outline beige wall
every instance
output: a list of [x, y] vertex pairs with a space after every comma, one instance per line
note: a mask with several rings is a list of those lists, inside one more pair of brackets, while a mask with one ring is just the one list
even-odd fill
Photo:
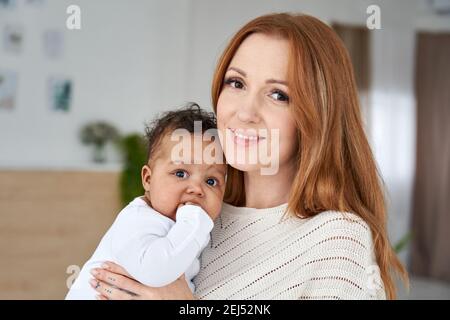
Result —
[[120, 209], [118, 184], [119, 172], [10, 171], [0, 171], [0, 299], [63, 299], [67, 291], [66, 281], [70, 275], [65, 272], [69, 265], [82, 265], [89, 258], [104, 233], [111, 224]]

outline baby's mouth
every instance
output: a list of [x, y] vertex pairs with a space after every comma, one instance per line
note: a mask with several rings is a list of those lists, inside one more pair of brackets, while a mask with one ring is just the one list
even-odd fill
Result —
[[179, 208], [185, 205], [194, 205], [199, 206], [199, 204], [189, 201], [183, 203], [181, 203], [178, 205], [178, 209]]

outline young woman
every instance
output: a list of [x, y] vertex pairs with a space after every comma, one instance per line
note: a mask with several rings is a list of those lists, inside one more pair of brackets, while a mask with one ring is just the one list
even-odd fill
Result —
[[[317, 19], [306, 15], [273, 14], [255, 18], [235, 34], [218, 62], [212, 86], [212, 101], [217, 117], [219, 130], [224, 137], [221, 141], [227, 160], [230, 164], [223, 210], [213, 229], [211, 242], [202, 255], [201, 269], [195, 280], [196, 290], [193, 297], [183, 277], [162, 289], [147, 287], [131, 279], [120, 266], [108, 262], [105, 269], [94, 270], [100, 299], [374, 299], [395, 298], [396, 292], [393, 275], [396, 271], [407, 281], [407, 273], [391, 248], [386, 231], [386, 212], [382, 187], [374, 159], [363, 129], [353, 71], [348, 54], [341, 41], [332, 29]], [[264, 164], [233, 161], [233, 149], [244, 149], [249, 152], [256, 152], [258, 144], [267, 143], [278, 145], [276, 173], [268, 175], [260, 174]], [[110, 283], [135, 294], [130, 294], [113, 288]]]

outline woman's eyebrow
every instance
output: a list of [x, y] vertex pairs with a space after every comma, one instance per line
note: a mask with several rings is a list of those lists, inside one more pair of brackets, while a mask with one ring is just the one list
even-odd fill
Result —
[[241, 74], [242, 76], [246, 77], [247, 75], [244, 71], [238, 68], [234, 67], [229, 67], [227, 71], [231, 70], [236, 71], [236, 72]]
[[274, 83], [281, 84], [287, 86], [288, 86], [288, 82], [281, 80], [273, 79], [269, 79], [265, 82], [268, 84], [272, 84]]
[[[288, 86], [288, 82], [287, 82], [283, 80], [271, 79], [269, 79], [265, 81], [267, 82], [265, 83], [270, 84], [275, 84], [273, 83], [281, 84], [287, 86]], [[236, 67], [229, 67], [227, 71], [233, 70], [234, 71], [240, 74], [244, 77], [247, 77], [247, 73], [242, 70]]]

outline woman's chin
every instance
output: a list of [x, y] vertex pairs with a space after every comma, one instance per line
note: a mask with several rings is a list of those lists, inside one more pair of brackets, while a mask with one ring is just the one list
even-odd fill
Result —
[[263, 166], [260, 164], [243, 163], [237, 162], [232, 163], [228, 162], [229, 165], [234, 168], [240, 171], [247, 172], [251, 172], [256, 171], [260, 172], [260, 170], [265, 166]]

